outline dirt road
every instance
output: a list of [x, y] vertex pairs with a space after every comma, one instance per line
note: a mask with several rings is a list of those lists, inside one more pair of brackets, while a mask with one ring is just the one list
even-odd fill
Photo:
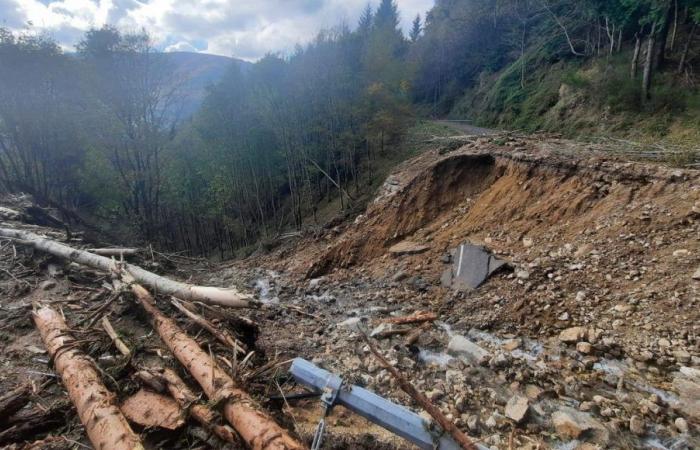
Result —
[[465, 135], [473, 135], [484, 136], [498, 133], [498, 130], [491, 129], [479, 127], [471, 125], [469, 121], [455, 120], [435, 120], [434, 123], [447, 126]]

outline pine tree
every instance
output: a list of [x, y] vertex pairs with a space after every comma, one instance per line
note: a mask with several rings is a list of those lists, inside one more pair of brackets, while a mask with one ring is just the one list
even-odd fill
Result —
[[374, 17], [371, 5], [368, 3], [365, 8], [359, 20], [357, 32], [362, 35], [367, 35], [370, 31], [372, 26]]
[[399, 14], [397, 6], [394, 0], [382, 0], [374, 17], [374, 24], [377, 29], [398, 29], [399, 23]]
[[417, 14], [412, 24], [412, 28], [409, 34], [409, 39], [410, 37], [411, 42], [416, 42], [422, 30], [422, 27], [420, 14]]

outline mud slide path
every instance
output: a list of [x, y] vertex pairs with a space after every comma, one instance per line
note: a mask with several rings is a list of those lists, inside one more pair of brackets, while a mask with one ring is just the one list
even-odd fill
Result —
[[[278, 326], [262, 332], [264, 347], [283, 356], [302, 356], [400, 402], [412, 404], [367, 352], [357, 334], [358, 325], [379, 338], [382, 350], [392, 362], [464, 429], [494, 448], [509, 448], [509, 437], [515, 428], [514, 447], [533, 448], [544, 444], [564, 448], [698, 448], [700, 409], [700, 172], [622, 160], [570, 141], [502, 135], [469, 137], [461, 149], [431, 151], [401, 165], [385, 182], [374, 201], [353, 222], [327, 230], [324, 235], [284, 245], [268, 255], [258, 255], [211, 276], [250, 284], [264, 297]], [[442, 285], [441, 276], [452, 263], [450, 253], [465, 242], [480, 245], [510, 264], [511, 271], [499, 271], [474, 291], [456, 291]], [[382, 319], [428, 310], [439, 314], [437, 322], [419, 331], [419, 338], [407, 344], [404, 337], [417, 327], [386, 326]], [[351, 418], [339, 417], [335, 432], [354, 443], [362, 441]], [[312, 403], [294, 409], [313, 428]], [[274, 305], [292, 305], [303, 314]]]

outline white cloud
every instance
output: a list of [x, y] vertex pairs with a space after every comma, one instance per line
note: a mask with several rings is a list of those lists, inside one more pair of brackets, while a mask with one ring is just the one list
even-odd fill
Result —
[[[92, 27], [99, 27], [108, 23], [127, 30], [139, 30], [143, 27], [152, 35], [157, 46], [167, 51], [178, 50], [200, 51], [254, 60], [269, 52], [290, 52], [295, 45], [308, 42], [320, 29], [332, 27], [344, 22], [353, 27], [368, 0], [169, 0], [69, 0], [55, 1], [19, 0], [0, 0], [0, 25], [6, 15], [5, 25], [16, 29], [21, 21], [30, 21], [34, 29], [51, 33], [64, 46], [76, 45], [76, 37]], [[398, 0], [402, 27], [407, 31], [416, 13], [425, 14], [435, 0]], [[380, 0], [370, 0], [375, 7]]]

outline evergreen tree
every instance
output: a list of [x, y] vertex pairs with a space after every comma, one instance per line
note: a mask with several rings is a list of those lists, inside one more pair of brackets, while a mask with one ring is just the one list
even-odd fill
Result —
[[371, 5], [368, 3], [362, 13], [359, 20], [357, 29], [357, 33], [362, 36], [367, 36], [372, 28], [374, 17], [373, 11]]
[[382, 0], [374, 16], [374, 26], [378, 29], [387, 29], [400, 31], [398, 29], [400, 22], [398, 8], [394, 0]]
[[409, 34], [410, 41], [415, 43], [418, 39], [422, 30], [422, 27], [420, 14], [417, 14], [412, 24], [412, 28]]

